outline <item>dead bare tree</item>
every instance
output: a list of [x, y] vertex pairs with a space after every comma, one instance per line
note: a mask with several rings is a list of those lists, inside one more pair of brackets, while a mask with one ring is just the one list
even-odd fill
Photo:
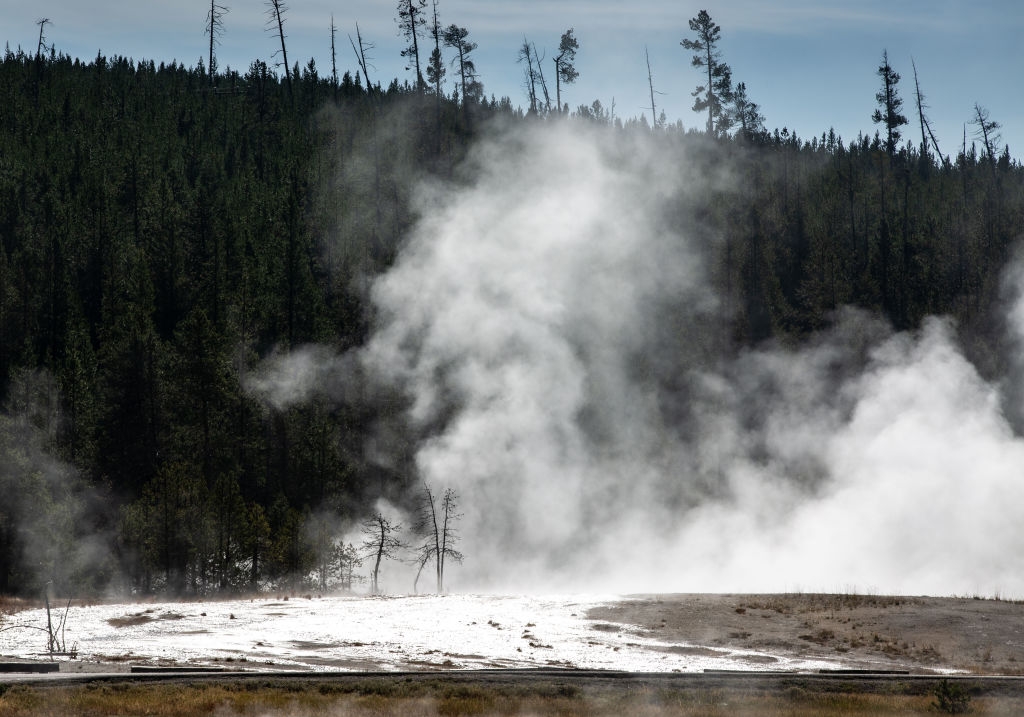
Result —
[[368, 72], [367, 50], [375, 47], [370, 43], [364, 43], [358, 24], [356, 24], [358, 47], [349, 34], [350, 43], [356, 56], [358, 64], [362, 71], [366, 84], [367, 92], [372, 92], [372, 87]]
[[533, 46], [533, 55], [536, 66], [536, 75], [541, 87], [545, 103], [545, 112], [549, 114], [551, 111], [551, 104], [548, 90], [542, 68], [544, 57], [538, 54], [535, 44]]
[[462, 518], [462, 514], [457, 513], [458, 503], [457, 493], [451, 488], [445, 489], [438, 506], [436, 497], [428, 484], [424, 484], [424, 496], [419, 525], [421, 532], [426, 533], [426, 540], [419, 551], [420, 569], [432, 558], [434, 559], [438, 594], [443, 593], [445, 569], [447, 558], [461, 564], [464, 555], [453, 547], [459, 538], [454, 524]]
[[336, 96], [338, 85], [338, 81], [336, 57], [336, 43], [335, 43], [337, 31], [334, 20], [333, 13], [331, 19], [330, 31], [331, 35], [331, 49], [332, 71], [332, 82], [335, 95]]
[[[378, 122], [374, 120], [371, 124], [372, 132], [372, 143], [374, 159], [374, 169], [375, 209], [376, 221], [374, 225], [373, 241], [376, 245], [382, 226], [382, 177], [380, 144], [378, 136]], [[373, 49], [374, 45], [363, 40], [358, 23], [356, 25], [358, 47], [349, 34], [349, 39], [366, 83], [366, 91], [373, 99], [375, 91], [368, 74], [369, 65], [367, 51]], [[377, 102], [372, 101], [371, 106], [375, 115], [378, 113]]]
[[655, 91], [653, 88], [653, 80], [649, 57], [649, 53], [647, 48], [645, 45], [645, 55], [648, 72], [648, 78], [651, 102], [652, 122], [652, 127], [657, 128], [659, 125], [656, 112], [655, 97]]
[[50, 601], [50, 592], [52, 580], [44, 586], [44, 601], [46, 612], [47, 624], [45, 628], [34, 625], [18, 624], [0, 627], [0, 632], [15, 629], [31, 629], [45, 632], [47, 636], [47, 652], [51, 661], [57, 656], [77, 657], [77, 644], [73, 645], [69, 651], [66, 646], [65, 629], [72, 599], [68, 600], [63, 613], [55, 623], [52, 613]]
[[432, 555], [431, 551], [421, 550], [416, 560], [417, 570], [414, 580], [414, 594], [418, 594], [418, 582], [421, 576], [422, 572]]
[[37, 62], [41, 60], [43, 51], [48, 49], [45, 39], [44, 31], [45, 25], [53, 23], [49, 18], [42, 18], [35, 23], [40, 27], [36, 58]]
[[384, 559], [396, 559], [398, 551], [406, 547], [397, 535], [402, 529], [401, 524], [394, 524], [379, 512], [362, 522], [361, 531], [365, 538], [360, 547], [366, 552], [367, 559], [374, 559], [374, 566], [371, 577], [371, 588], [372, 594], [379, 594], [379, 582], [378, 578], [380, 566]]
[[224, 32], [223, 21], [223, 16], [228, 12], [229, 8], [216, 2], [216, 0], [211, 0], [207, 18], [206, 31], [209, 36], [209, 66], [208, 64], [209, 77], [211, 84], [214, 82], [216, 71], [216, 65], [215, 48]]
[[948, 160], [940, 151], [938, 144], [927, 117], [924, 111], [927, 106], [924, 96], [921, 92], [915, 63], [912, 57], [912, 66], [914, 75], [915, 89], [915, 96], [922, 136], [922, 153], [927, 157], [929, 138], [936, 154], [944, 165], [948, 165]]
[[286, 86], [290, 98], [292, 94], [291, 76], [288, 61], [285, 42], [286, 36], [283, 30], [284, 16], [288, 9], [286, 4], [281, 0], [267, 0], [268, 10], [268, 26], [275, 31], [280, 41], [282, 61], [284, 69]]
[[971, 121], [977, 128], [975, 132], [975, 137], [981, 141], [986, 155], [989, 162], [994, 165], [996, 160], [996, 144], [1000, 141], [1001, 137], [998, 131], [1001, 126], [998, 122], [990, 119], [988, 110], [975, 103], [974, 107], [975, 113], [975, 119]]
[[529, 111], [535, 115], [537, 112], [537, 94], [536, 89], [537, 79], [537, 72], [534, 66], [534, 52], [529, 41], [524, 37], [523, 43], [519, 51], [517, 61], [521, 63], [525, 61], [526, 67], [524, 70], [524, 85], [527, 90], [530, 103], [530, 107]]

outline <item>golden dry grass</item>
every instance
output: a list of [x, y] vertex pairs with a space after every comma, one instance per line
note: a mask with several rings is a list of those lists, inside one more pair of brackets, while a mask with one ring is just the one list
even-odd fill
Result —
[[[14, 685], [0, 695], [0, 717], [152, 715], [158, 717], [182, 715], [220, 717], [250, 716], [257, 717], [361, 717], [400, 715], [412, 717], [526, 715], [538, 717], [606, 717], [675, 715], [709, 717], [732, 715], [767, 717], [839, 717], [853, 715], [937, 715], [931, 694], [852, 693], [791, 686], [776, 690], [622, 685], [597, 689], [575, 686], [571, 680], [538, 684], [452, 684], [442, 680], [408, 682], [397, 679], [340, 684], [328, 682], [222, 682], [158, 684], [124, 683], [68, 686]], [[1024, 714], [1024, 697], [979, 697], [972, 702], [972, 714], [1010, 715]]]

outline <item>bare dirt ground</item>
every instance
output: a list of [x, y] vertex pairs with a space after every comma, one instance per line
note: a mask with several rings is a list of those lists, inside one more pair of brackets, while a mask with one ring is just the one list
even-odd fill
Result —
[[918, 672], [962, 671], [975, 674], [1000, 675], [1024, 675], [1024, 602], [989, 599], [816, 594], [722, 595], [685, 594], [642, 596], [592, 609], [587, 617], [607, 623], [605, 630], [629, 630], [667, 642], [701, 646], [693, 649], [739, 648], [761, 650], [777, 654], [840, 659], [850, 669], [903, 670]]

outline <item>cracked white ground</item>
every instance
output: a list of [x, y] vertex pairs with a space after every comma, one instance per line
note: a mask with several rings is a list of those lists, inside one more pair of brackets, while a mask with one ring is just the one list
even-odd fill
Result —
[[[612, 596], [536, 596], [450, 595], [442, 596], [273, 598], [70, 606], [63, 636], [67, 650], [76, 649], [76, 656], [67, 661], [221, 666], [249, 670], [301, 669], [330, 671], [566, 667], [646, 672], [701, 671], [706, 669], [809, 670], [842, 666], [836, 662], [797, 659], [763, 652], [666, 642], [649, 639], [641, 626], [614, 626], [586, 618], [589, 607], [623, 599]], [[9, 617], [0, 633], [0, 656], [40, 659], [46, 648], [46, 611], [32, 609]], [[63, 615], [63, 609], [52, 611], [55, 619]]]

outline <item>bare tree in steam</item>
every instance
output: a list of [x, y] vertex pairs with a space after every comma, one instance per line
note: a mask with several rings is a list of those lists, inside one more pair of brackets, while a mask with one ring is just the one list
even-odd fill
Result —
[[446, 488], [438, 504], [437, 497], [429, 485], [424, 483], [424, 493], [419, 525], [420, 532], [426, 534], [426, 540], [420, 549], [419, 562], [420, 571], [433, 557], [435, 564], [438, 594], [443, 593], [445, 568], [446, 560], [450, 558], [459, 564], [463, 561], [463, 554], [453, 547], [459, 539], [454, 524], [463, 517], [458, 511], [458, 496], [453, 488]]
[[360, 546], [366, 553], [369, 558], [374, 560], [374, 566], [371, 578], [371, 588], [372, 594], [379, 594], [379, 583], [378, 578], [380, 566], [384, 559], [396, 559], [399, 551], [406, 547], [396, 535], [401, 531], [402, 525], [393, 523], [378, 511], [372, 516], [363, 521], [361, 525], [361, 531], [365, 538]]

